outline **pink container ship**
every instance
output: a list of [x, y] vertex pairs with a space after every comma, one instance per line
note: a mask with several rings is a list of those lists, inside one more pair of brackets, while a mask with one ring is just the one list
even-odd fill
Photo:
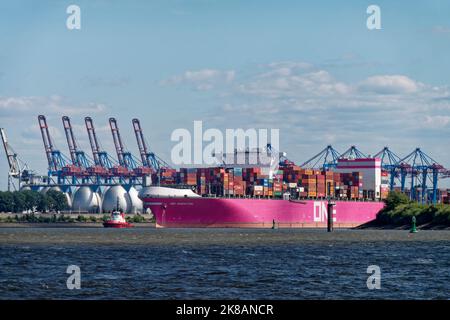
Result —
[[[144, 207], [150, 209], [156, 218], [156, 226], [165, 228], [170, 227], [178, 228], [187, 227], [195, 228], [199, 227], [236, 228], [271, 228], [275, 226], [281, 228], [327, 228], [327, 200], [298, 200], [255, 198], [233, 198], [219, 197], [215, 198], [201, 197], [188, 189], [175, 189], [164, 187], [147, 187], [142, 190], [140, 196], [144, 203]], [[345, 228], [354, 227], [368, 222], [375, 219], [377, 214], [384, 206], [383, 202], [373, 201], [369, 202], [359, 201], [336, 201], [332, 214], [335, 228]]]

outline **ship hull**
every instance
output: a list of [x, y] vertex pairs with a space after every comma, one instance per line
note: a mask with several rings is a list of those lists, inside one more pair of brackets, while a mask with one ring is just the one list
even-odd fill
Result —
[[[172, 228], [202, 228], [206, 227], [227, 228], [272, 228], [273, 226], [281, 228], [325, 228], [327, 224], [327, 201], [321, 200], [306, 200], [301, 202], [277, 199], [245, 199], [223, 198], [179, 198], [149, 197], [144, 199], [144, 206], [150, 209], [155, 216], [157, 227]], [[383, 202], [336, 201], [332, 214], [335, 228], [346, 228], [355, 227], [375, 219], [377, 214], [384, 206]]]
[[106, 228], [132, 228], [133, 226], [132, 224], [128, 223], [120, 223], [111, 221], [107, 221], [103, 223], [103, 226]]

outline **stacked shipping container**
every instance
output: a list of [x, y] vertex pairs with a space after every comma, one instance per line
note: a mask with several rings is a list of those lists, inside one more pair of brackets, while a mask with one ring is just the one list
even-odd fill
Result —
[[444, 204], [450, 204], [450, 189], [446, 189], [448, 190], [441, 190], [440, 193], [441, 200], [440, 202]]
[[162, 185], [182, 184], [195, 188], [197, 193], [201, 195], [233, 196], [240, 197], [248, 196], [265, 197], [274, 197], [281, 198], [286, 191], [297, 197], [304, 198], [323, 198], [330, 196], [341, 199], [360, 199], [364, 196], [362, 188], [363, 177], [360, 172], [344, 173], [306, 169], [301, 168], [293, 164], [289, 164], [274, 173], [272, 180], [260, 167], [244, 168], [225, 168], [221, 167], [201, 168], [183, 168], [178, 171], [174, 169], [166, 169], [160, 172], [159, 180]]

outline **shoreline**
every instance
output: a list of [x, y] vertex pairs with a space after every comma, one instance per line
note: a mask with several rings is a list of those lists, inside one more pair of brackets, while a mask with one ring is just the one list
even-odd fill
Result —
[[[36, 212], [32, 213], [22, 213], [0, 212], [0, 228], [11, 227], [25, 228], [28, 227], [45, 227], [56, 228], [60, 227], [71, 228], [88, 228], [103, 227], [103, 222], [110, 217], [111, 213], [75, 213], [71, 212], [49, 213]], [[144, 227], [148, 225], [151, 227], [155, 227], [155, 223], [153, 215], [145, 214], [126, 214], [127, 221], [138, 227]]]
[[[361, 230], [411, 230], [411, 224], [395, 224], [393, 223], [389, 224], [381, 223], [376, 220], [374, 220], [354, 228], [352, 229]], [[416, 230], [435, 230], [450, 231], [450, 226], [446, 224], [438, 224], [429, 222], [431, 223], [427, 223], [416, 225]]]
[[[5, 228], [81, 228], [91, 229], [94, 228], [104, 228], [102, 222], [82, 222], [77, 221], [73, 222], [0, 222], [0, 229]], [[387, 224], [381, 224], [375, 220], [356, 227], [340, 228], [335, 228], [335, 230], [356, 230], [365, 231], [363, 230], [405, 231], [410, 230], [411, 226], [409, 225]], [[442, 231], [450, 231], [450, 225], [428, 223], [427, 224], [417, 225], [417, 230]], [[214, 229], [218, 230], [223, 229], [229, 229], [242, 230], [253, 229], [260, 230], [271, 229], [269, 228], [218, 228], [214, 227], [192, 228], [185, 228], [181, 227], [179, 228], [161, 228], [164, 229], [176, 229], [180, 230], [185, 229]], [[156, 229], [156, 222], [132, 222], [135, 228], [152, 228]], [[327, 228], [279, 228], [282, 229], [287, 229], [306, 230], [310, 229], [325, 230]]]
[[[43, 221], [18, 221], [14, 218], [31, 214], [24, 214], [8, 213], [0, 212], [0, 229], [5, 228], [104, 228], [102, 219], [106, 214], [72, 213], [34, 213], [33, 215], [37, 218], [47, 219]], [[388, 223], [377, 220], [373, 220], [358, 226], [352, 227], [335, 227], [335, 230], [341, 229], [346, 230], [401, 230], [405, 231], [411, 228], [411, 223]], [[156, 224], [152, 215], [144, 214], [127, 214], [135, 228], [156, 228]], [[435, 230], [450, 231], [450, 225], [445, 223], [427, 222], [416, 225], [417, 230]], [[223, 229], [210, 227], [194, 228], [180, 227], [182, 228], [163, 228], [166, 229]], [[47, 221], [55, 216], [58, 217], [65, 217], [64, 221]], [[244, 230], [249, 229], [244, 227], [240, 228], [239, 227], [233, 228], [231, 227], [226, 229]], [[136, 222], [132, 220], [136, 217], [143, 219]], [[287, 229], [311, 229], [309, 228], [284, 228]], [[85, 221], [81, 221], [78, 219], [81, 215]], [[316, 229], [327, 229], [325, 227]], [[265, 228], [254, 228], [257, 229], [267, 229]], [[4, 220], [10, 219], [9, 222]]]
[[123, 247], [138, 245], [173, 247], [188, 247], [195, 248], [209, 246], [261, 247], [272, 246], [299, 245], [338, 246], [351, 243], [358, 247], [373, 243], [384, 243], [388, 242], [397, 243], [419, 242], [423, 243], [441, 241], [443, 246], [450, 241], [450, 232], [439, 230], [424, 230], [413, 234], [406, 230], [356, 230], [352, 229], [338, 230], [330, 233], [321, 229], [307, 229], [299, 231], [291, 229], [279, 229], [275, 230], [267, 229], [169, 229], [147, 228], [114, 229], [98, 228], [72, 228], [68, 229], [60, 228], [0, 228], [0, 246], [21, 245], [31, 246], [48, 245], [64, 246], [79, 245], [103, 245]]
[[[49, 223], [41, 222], [0, 222], [0, 229], [5, 228], [75, 228], [73, 229], [80, 228], [86, 228], [90, 229], [97, 228], [104, 228], [103, 224], [99, 222], [53, 222]], [[156, 228], [156, 224], [152, 222], [146, 222], [142, 223], [132, 223], [135, 228]]]

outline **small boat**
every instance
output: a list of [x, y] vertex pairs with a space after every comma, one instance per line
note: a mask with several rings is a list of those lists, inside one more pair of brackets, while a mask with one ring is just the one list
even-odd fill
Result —
[[111, 219], [104, 222], [103, 226], [107, 228], [127, 228], [134, 227], [132, 224], [126, 221], [124, 213], [123, 213], [119, 211], [113, 211], [111, 215]]

